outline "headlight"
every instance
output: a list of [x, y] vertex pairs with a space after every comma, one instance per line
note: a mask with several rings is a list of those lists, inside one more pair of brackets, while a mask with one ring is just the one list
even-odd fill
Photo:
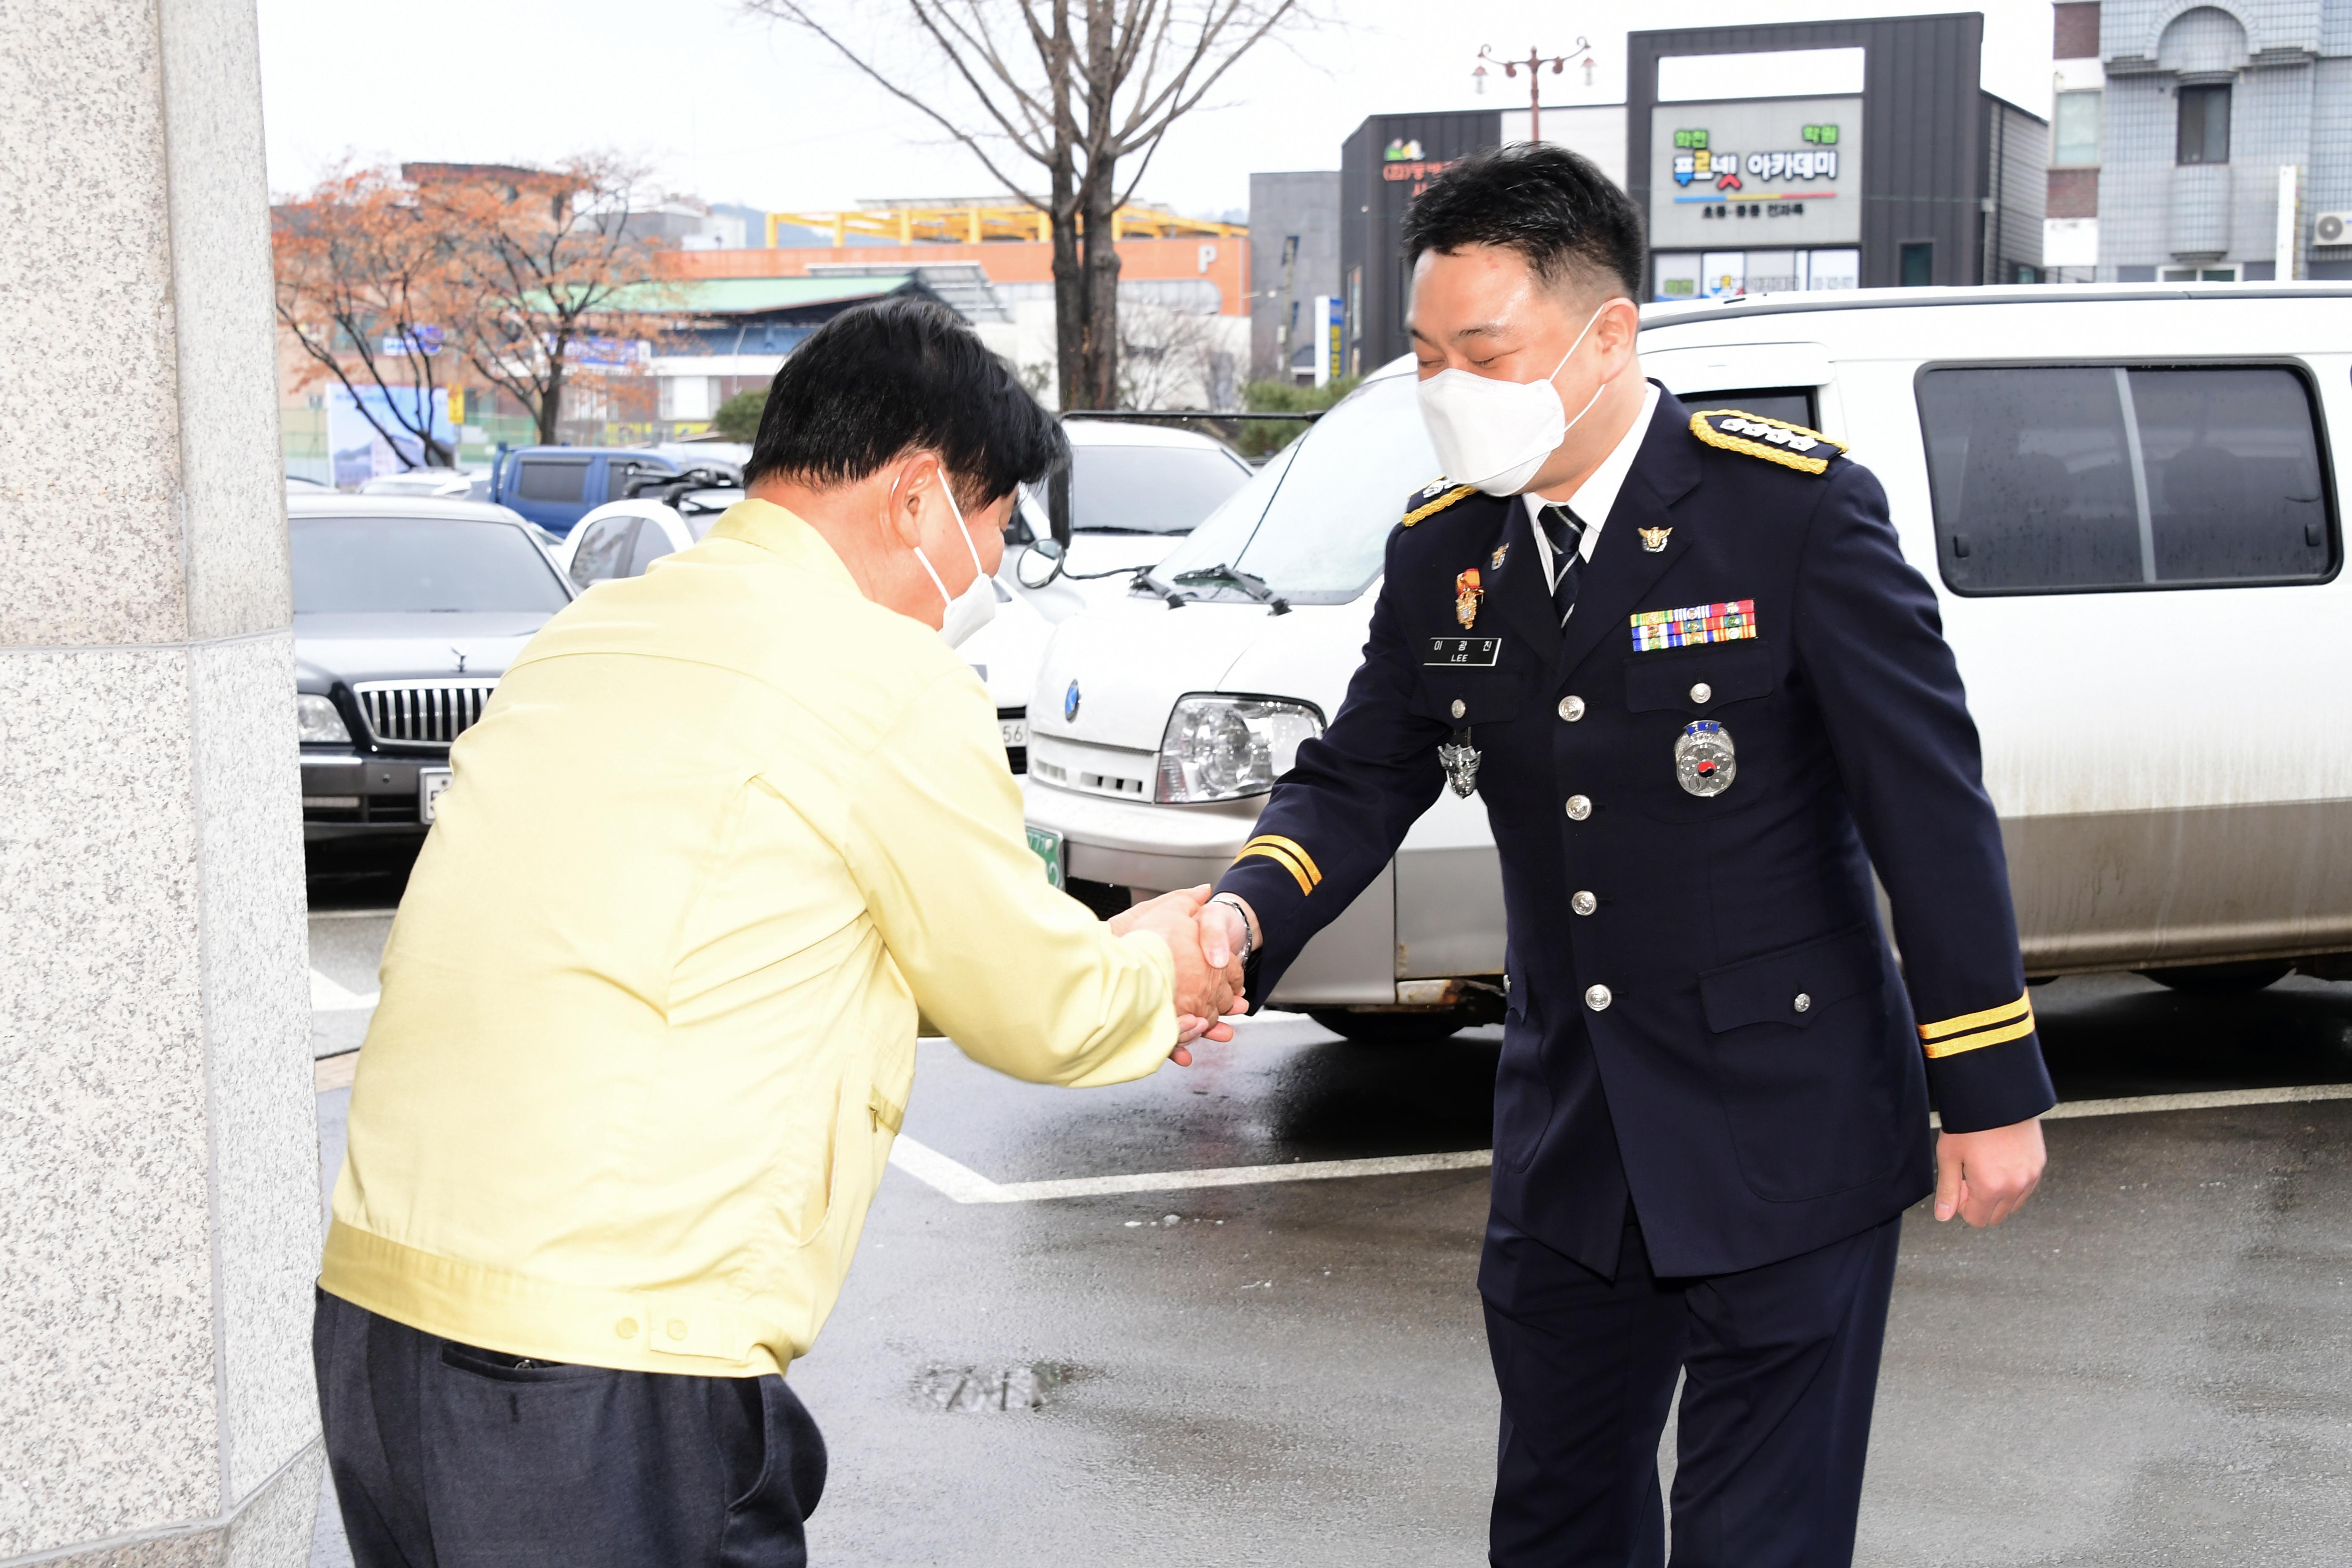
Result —
[[1307, 704], [1272, 699], [1194, 695], [1179, 699], [1165, 731], [1159, 756], [1156, 800], [1166, 805], [1224, 800], [1267, 793], [1277, 777], [1291, 767], [1300, 742], [1322, 734], [1322, 717]]
[[313, 694], [299, 694], [298, 698], [298, 727], [299, 742], [306, 743], [350, 743], [351, 736], [341, 716], [328, 697]]

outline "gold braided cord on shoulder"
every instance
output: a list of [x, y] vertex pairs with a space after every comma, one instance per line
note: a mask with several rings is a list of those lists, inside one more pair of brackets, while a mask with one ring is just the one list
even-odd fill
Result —
[[1475, 485], [1461, 485], [1448, 491], [1431, 501], [1409, 511], [1402, 521], [1402, 526], [1410, 528], [1430, 516], [1449, 507], [1477, 491]]
[[1809, 428], [1735, 409], [1712, 409], [1694, 413], [1689, 426], [1699, 440], [1718, 448], [1738, 452], [1815, 475], [1824, 472], [1830, 458], [1810, 457], [1763, 442], [1724, 432], [1708, 422], [1713, 418], [1736, 417], [1803, 436], [1831, 448], [1833, 454], [1846, 450], [1845, 446]]
[[2022, 1037], [2034, 1032], [2036, 1026], [2028, 993], [2014, 1001], [2001, 1005], [1917, 1026], [1927, 1057], [1939, 1058]]

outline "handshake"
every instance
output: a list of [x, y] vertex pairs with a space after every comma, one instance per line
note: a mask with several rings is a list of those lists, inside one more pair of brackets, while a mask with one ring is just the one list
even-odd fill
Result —
[[1173, 999], [1180, 1039], [1171, 1057], [1180, 1067], [1192, 1065], [1188, 1044], [1203, 1037], [1222, 1042], [1233, 1038], [1232, 1026], [1223, 1020], [1244, 1011], [1244, 952], [1257, 938], [1255, 916], [1226, 901], [1210, 902], [1211, 886], [1173, 890], [1128, 909], [1107, 922], [1114, 934], [1146, 931], [1162, 939], [1176, 961]]

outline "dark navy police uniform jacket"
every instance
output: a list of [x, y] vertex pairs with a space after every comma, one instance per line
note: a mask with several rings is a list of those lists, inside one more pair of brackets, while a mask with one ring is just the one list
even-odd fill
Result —
[[[1881, 486], [1824, 437], [1744, 415], [1695, 413], [1664, 394], [1561, 629], [1524, 502], [1454, 487], [1416, 496], [1391, 537], [1364, 658], [1341, 710], [1274, 789], [1251, 844], [1219, 885], [1247, 899], [1265, 928], [1248, 988], [1262, 998], [1307, 942], [1374, 879], [1446, 781], [1440, 746], [1472, 746], [1500, 859], [1508, 920], [1507, 1010], [1496, 1094], [1494, 1217], [1613, 1278], [1630, 1201], [1657, 1274], [1735, 1272], [1795, 1256], [1878, 1225], [1932, 1190], [1928, 1102], [1959, 1132], [2021, 1122], [2053, 1104], [2024, 986], [2001, 840], [1980, 776], [1979, 742], [1930, 587], [1902, 558]], [[1890, 895], [1901, 970], [1880, 931], [1872, 867]]]

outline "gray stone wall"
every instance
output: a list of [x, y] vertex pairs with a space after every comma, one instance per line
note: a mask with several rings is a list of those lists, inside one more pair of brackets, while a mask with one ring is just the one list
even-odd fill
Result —
[[[2105, 128], [2099, 203], [2102, 279], [2199, 262], [2228, 262], [2260, 270], [2274, 260], [2279, 167], [2292, 164], [2302, 181], [2301, 270], [2352, 251], [2310, 251], [2310, 215], [2352, 205], [2352, 0], [2107, 0], [2101, 12], [2101, 47], [2106, 71]], [[2224, 166], [2177, 166], [2178, 89], [2184, 83], [2223, 81], [2231, 85], [2231, 161]]]
[[0, 12], [0, 184], [17, 219], [0, 229], [0, 1561], [295, 1563], [305, 1560], [319, 1463], [306, 1328], [319, 1242], [315, 1127], [309, 1081], [302, 875], [290, 624], [257, 43], [252, 0], [124, 0], [85, 6], [14, 5]]

